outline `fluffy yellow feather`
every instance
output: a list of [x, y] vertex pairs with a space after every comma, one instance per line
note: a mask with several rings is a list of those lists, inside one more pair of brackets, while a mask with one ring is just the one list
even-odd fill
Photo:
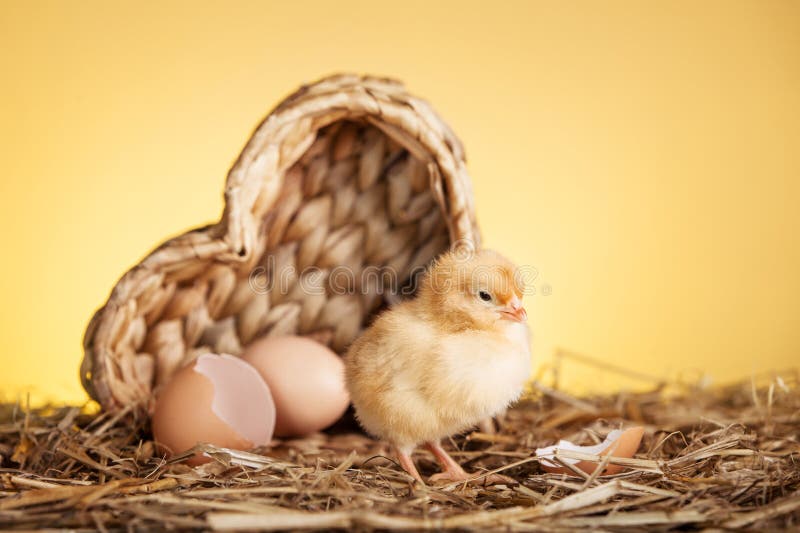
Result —
[[448, 252], [439, 257], [422, 278], [417, 296], [386, 311], [352, 344], [345, 358], [347, 384], [358, 420], [368, 432], [392, 444], [404, 469], [418, 481], [423, 482], [410, 456], [417, 445], [423, 444], [433, 451], [444, 472], [431, 476], [430, 481], [467, 479], [469, 475], [439, 446], [442, 438], [464, 431], [484, 419], [500, 412], [519, 396], [530, 373], [531, 356], [527, 316], [521, 302], [524, 289], [515, 265], [495, 251], [483, 250], [469, 254]]

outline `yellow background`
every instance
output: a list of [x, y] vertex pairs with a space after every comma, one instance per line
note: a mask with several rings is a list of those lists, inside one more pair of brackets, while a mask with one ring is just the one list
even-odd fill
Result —
[[[83, 328], [119, 276], [164, 237], [218, 218], [225, 173], [260, 117], [297, 85], [337, 70], [396, 75], [433, 104], [465, 142], [486, 243], [539, 270], [538, 295], [529, 298], [538, 361], [548, 361], [557, 345], [655, 375], [708, 374], [719, 381], [798, 364], [800, 346], [800, 1], [612, 2], [336, 2], [100, 2], [78, 1], [0, 3], [0, 143], [2, 256], [0, 323], [0, 395], [9, 401], [30, 390], [35, 400], [82, 401], [78, 375]], [[574, 389], [630, 386], [615, 377], [576, 368], [561, 377]]]

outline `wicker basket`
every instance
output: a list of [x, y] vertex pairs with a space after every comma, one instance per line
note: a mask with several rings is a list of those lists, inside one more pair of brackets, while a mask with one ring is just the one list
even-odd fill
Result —
[[392, 80], [339, 74], [300, 89], [285, 100], [260, 124], [228, 174], [225, 190], [225, 206], [221, 221], [166, 241], [122, 277], [103, 307], [96, 312], [85, 333], [81, 379], [86, 390], [108, 412], [127, 408], [146, 413], [152, 405], [153, 391], [179, 368], [204, 352], [239, 354], [248, 343], [261, 335], [296, 334], [312, 337], [342, 353], [376, 311], [395, 297], [377, 282], [380, 276], [364, 276], [365, 268], [382, 276], [393, 272], [395, 282], [413, 292], [414, 274], [455, 241], [477, 247], [479, 235], [475, 220], [472, 194], [461, 143], [426, 102], [408, 94], [400, 83]]

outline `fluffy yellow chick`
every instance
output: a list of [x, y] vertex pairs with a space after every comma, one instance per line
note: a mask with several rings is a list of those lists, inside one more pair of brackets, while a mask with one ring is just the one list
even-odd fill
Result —
[[422, 278], [417, 297], [399, 304], [383, 313], [351, 346], [345, 358], [347, 386], [359, 421], [368, 432], [392, 444], [402, 467], [418, 481], [423, 482], [411, 458], [414, 448], [422, 443], [435, 455], [443, 470], [430, 478], [430, 482], [463, 480], [471, 477], [439, 445], [442, 438], [459, 433], [498, 413], [519, 397], [530, 374], [531, 361], [526, 313], [521, 301], [524, 290], [514, 264], [496, 252], [483, 250], [468, 254], [448, 252], [439, 257]]

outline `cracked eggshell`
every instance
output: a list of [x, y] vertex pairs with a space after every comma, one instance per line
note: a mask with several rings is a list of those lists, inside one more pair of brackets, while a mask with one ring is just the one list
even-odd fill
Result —
[[[558, 444], [536, 450], [536, 454], [540, 459], [540, 463], [545, 472], [575, 475], [570, 469], [552, 460], [557, 450], [569, 450], [582, 453], [603, 456], [611, 453], [613, 457], [632, 458], [638, 449], [644, 434], [644, 428], [639, 426], [623, 430], [612, 430], [601, 444], [589, 446], [578, 446], [569, 441], [561, 440]], [[599, 465], [597, 462], [560, 457], [561, 461], [568, 463], [582, 470], [588, 474], [592, 474]], [[608, 464], [601, 475], [612, 475], [620, 472], [625, 468], [620, 465]]]
[[[201, 442], [239, 450], [246, 450], [269, 443], [272, 437], [275, 425], [275, 407], [268, 386], [253, 367], [244, 361], [231, 355], [204, 354], [176, 373], [158, 395], [151, 420], [154, 438], [162, 451], [170, 455], [181, 453]], [[201, 464], [210, 461], [208, 456], [195, 455], [186, 462], [193, 465]]]

